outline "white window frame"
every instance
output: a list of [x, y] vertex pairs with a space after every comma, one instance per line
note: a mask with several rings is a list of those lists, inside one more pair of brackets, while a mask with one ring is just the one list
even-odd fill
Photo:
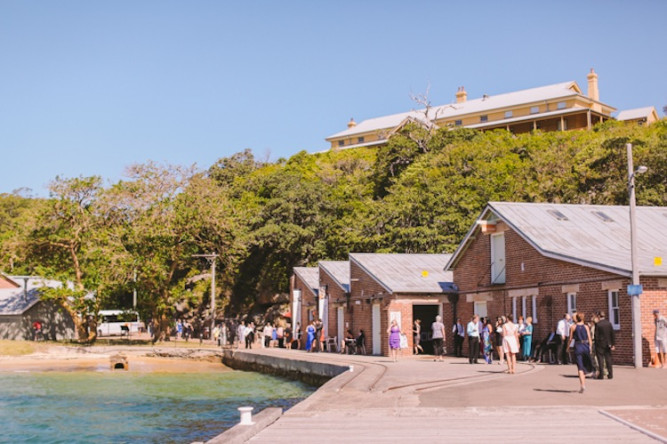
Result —
[[512, 313], [513, 321], [516, 322], [517, 320], [517, 297], [512, 297]]
[[[620, 318], [619, 295], [619, 290], [615, 289], [609, 289], [608, 292], [608, 306], [609, 320], [615, 330], [620, 330]], [[613, 299], [614, 293], [616, 297], [615, 306]]]
[[535, 114], [539, 113], [539, 106], [531, 106], [530, 109], [530, 114]]
[[565, 109], [567, 106], [566, 102], [562, 101], [557, 103], [557, 109], [560, 110]]
[[577, 310], [576, 305], [577, 307], [577, 293], [575, 292], [569, 292], [571, 293], [567, 293], [567, 312], [571, 315]]
[[537, 295], [533, 295], [532, 298], [532, 312], [533, 324], [537, 324], [538, 323], [537, 310]]
[[488, 315], [487, 302], [485, 301], [475, 301], [473, 306], [474, 310], [474, 314], [480, 317], [480, 318], [489, 316]]
[[505, 111], [504, 116], [505, 119], [513, 117], [513, 111], [511, 110], [507, 111]]

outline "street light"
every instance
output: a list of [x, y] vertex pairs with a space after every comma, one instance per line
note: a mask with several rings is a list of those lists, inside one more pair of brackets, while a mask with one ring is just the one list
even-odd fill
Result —
[[631, 297], [632, 317], [632, 325], [634, 356], [634, 367], [639, 368], [643, 367], [642, 350], [641, 306], [640, 300], [640, 296], [642, 292], [639, 275], [637, 251], [637, 241], [635, 185], [635, 175], [644, 173], [649, 169], [645, 166], [640, 166], [635, 170], [633, 165], [632, 144], [627, 142], [628, 176], [629, 204], [630, 208], [630, 232], [632, 280], [632, 284], [628, 289], [628, 293]]

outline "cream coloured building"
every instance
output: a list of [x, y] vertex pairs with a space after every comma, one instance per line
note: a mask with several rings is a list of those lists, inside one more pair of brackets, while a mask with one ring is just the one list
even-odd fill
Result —
[[[415, 122], [428, 127], [447, 128], [467, 127], [482, 130], [505, 129], [514, 133], [523, 133], [535, 130], [550, 131], [559, 131], [581, 129], [589, 129], [597, 123], [611, 119], [615, 108], [599, 100], [598, 76], [592, 68], [587, 77], [588, 88], [585, 95], [575, 81], [571, 81], [498, 95], [485, 95], [480, 98], [468, 100], [467, 93], [463, 87], [458, 87], [455, 103], [364, 120], [360, 124], [351, 119], [345, 130], [325, 138], [331, 145], [331, 149], [341, 149], [381, 145], [387, 142], [390, 136], [409, 122]], [[658, 116], [656, 112], [641, 108], [643, 115], [637, 119], [637, 112], [629, 113], [629, 120], [636, 120], [648, 113], [647, 123]]]

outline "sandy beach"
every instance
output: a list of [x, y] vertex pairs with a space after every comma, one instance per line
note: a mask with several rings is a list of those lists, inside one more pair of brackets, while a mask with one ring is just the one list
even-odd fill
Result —
[[177, 349], [165, 347], [150, 348], [112, 347], [92, 347], [84, 349], [76, 347], [53, 346], [41, 352], [18, 356], [0, 356], [0, 372], [94, 371], [111, 371], [111, 356], [121, 353], [128, 358], [129, 365], [128, 372], [172, 372], [176, 373], [191, 372], [212, 372], [229, 371], [216, 355], [217, 349]]

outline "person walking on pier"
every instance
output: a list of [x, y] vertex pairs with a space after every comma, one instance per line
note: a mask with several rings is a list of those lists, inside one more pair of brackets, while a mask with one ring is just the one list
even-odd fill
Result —
[[443, 345], [445, 338], [445, 329], [441, 316], [437, 315], [434, 322], [432, 324], [432, 336], [434, 352], [436, 359], [434, 360], [444, 361], [444, 349]]
[[570, 324], [571, 318], [569, 313], [565, 313], [562, 319], [558, 321], [556, 330], [557, 336], [560, 340], [559, 349], [557, 360], [558, 360], [558, 364], [569, 364], [569, 355], [568, 351], [570, 345], [568, 339], [570, 328], [571, 322]]
[[454, 335], [454, 352], [456, 357], [462, 357], [463, 355], [462, 351], [465, 334], [465, 330], [461, 322], [461, 318], [457, 318], [456, 322], [452, 328], [452, 332]]
[[310, 321], [312, 322], [307, 326], [306, 331], [307, 335], [305, 347], [306, 351], [311, 352], [313, 351], [313, 344], [315, 340], [316, 329], [314, 325], [314, 322]]
[[479, 346], [480, 342], [479, 321], [479, 317], [475, 314], [469, 323], [468, 322], [467, 329], [469, 352], [468, 358], [470, 364], [477, 364], [480, 348]]
[[413, 343], [414, 349], [413, 354], [418, 355], [421, 350], [422, 354], [424, 351], [420, 344], [421, 340], [421, 320], [417, 318], [414, 322], [413, 335]]
[[592, 336], [589, 327], [584, 322], [584, 314], [578, 311], [575, 316], [576, 323], [570, 327], [570, 333], [567, 342], [568, 345], [574, 341], [575, 357], [580, 385], [579, 393], [583, 394], [585, 390], [585, 382], [586, 374], [592, 372], [592, 363], [590, 353], [592, 346]]
[[[666, 363], [665, 358], [667, 350], [667, 321], [664, 316], [660, 315], [659, 309], [658, 311], [657, 309], [653, 311], [655, 326], [655, 343], [657, 358], [660, 364], [660, 368], [664, 368]], [[657, 368], [657, 361], [656, 366]]]
[[613, 379], [613, 367], [612, 352], [615, 348], [615, 333], [612, 325], [609, 320], [607, 320], [603, 311], [600, 311], [598, 315], [599, 320], [595, 326], [594, 340], [595, 348], [595, 353], [598, 364], [598, 372], [597, 379], [603, 379], [604, 375], [604, 368], [606, 368], [607, 379]]
[[516, 356], [519, 351], [519, 343], [518, 326], [512, 322], [511, 317], [508, 316], [504, 325], [503, 326], [503, 349], [508, 368], [507, 373], [512, 374], [516, 373]]
[[397, 362], [398, 358], [398, 353], [400, 349], [400, 341], [401, 331], [396, 319], [392, 319], [391, 324], [387, 332], [389, 336], [389, 344], [391, 357], [393, 362]]

